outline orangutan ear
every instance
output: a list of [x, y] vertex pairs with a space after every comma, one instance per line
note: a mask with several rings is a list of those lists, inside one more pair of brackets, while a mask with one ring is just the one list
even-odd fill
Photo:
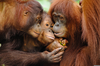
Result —
[[17, 0], [18, 2], [23, 3], [27, 2], [29, 0]]

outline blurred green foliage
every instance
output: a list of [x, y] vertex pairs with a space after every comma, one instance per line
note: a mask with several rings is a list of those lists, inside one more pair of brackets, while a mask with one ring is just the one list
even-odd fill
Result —
[[44, 10], [44, 11], [48, 12], [50, 5], [51, 4], [49, 0], [37, 0], [42, 6]]
[[81, 2], [79, 1], [81, 0], [76, 0], [77, 3]]
[[2, 66], [5, 66], [3, 63]]
[[[44, 10], [44, 11], [48, 12], [51, 2], [50, 1], [52, 0], [37, 0], [42, 6]], [[80, 0], [74, 0], [78, 3], [79, 3]]]

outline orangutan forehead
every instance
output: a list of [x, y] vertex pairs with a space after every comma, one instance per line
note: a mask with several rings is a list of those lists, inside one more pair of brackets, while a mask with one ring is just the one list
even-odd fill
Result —
[[42, 17], [42, 19], [49, 18], [51, 17], [45, 12], [43, 12]]
[[53, 12], [59, 13], [63, 13], [63, 9], [61, 8], [55, 7]]
[[[40, 13], [41, 14], [43, 13], [43, 9], [39, 2], [36, 1], [34, 0], [30, 0], [30, 1], [24, 3], [19, 3], [19, 6], [18, 5], [16, 10], [17, 10], [17, 13], [18, 11], [28, 11], [31, 12], [32, 14], [37, 14]], [[24, 5], [23, 5], [24, 4]], [[20, 7], [19, 7], [20, 6]]]
[[53, 11], [58, 12], [64, 14], [69, 13], [67, 12], [72, 11], [74, 5], [72, 4], [74, 4], [73, 1], [67, 0], [58, 0], [56, 3], [54, 2], [52, 7]]
[[[41, 14], [43, 12], [43, 9], [42, 6], [40, 5], [41, 4], [34, 0], [34, 1], [30, 1], [27, 4], [31, 9], [28, 10], [34, 11], [35, 13], [40, 13]], [[31, 9], [32, 9], [32, 10]]]

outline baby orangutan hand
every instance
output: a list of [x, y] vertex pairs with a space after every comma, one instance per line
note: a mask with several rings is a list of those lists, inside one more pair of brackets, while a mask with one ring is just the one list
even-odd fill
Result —
[[69, 42], [65, 39], [64, 40], [61, 38], [58, 39], [57, 37], [54, 41], [55, 42], [53, 42], [46, 47], [47, 50], [49, 51], [53, 51], [53, 50], [58, 48], [62, 48], [61, 51], [63, 51], [67, 48], [66, 44]]

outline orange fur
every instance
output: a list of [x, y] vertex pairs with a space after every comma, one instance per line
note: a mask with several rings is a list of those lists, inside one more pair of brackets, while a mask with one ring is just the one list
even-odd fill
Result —
[[83, 34], [82, 35], [83, 39], [87, 41], [88, 43], [88, 45], [91, 49], [91, 57], [93, 64], [97, 64], [98, 58], [100, 58], [100, 0], [83, 0], [82, 5], [83, 15], [82, 13], [83, 17], [82, 24]]

